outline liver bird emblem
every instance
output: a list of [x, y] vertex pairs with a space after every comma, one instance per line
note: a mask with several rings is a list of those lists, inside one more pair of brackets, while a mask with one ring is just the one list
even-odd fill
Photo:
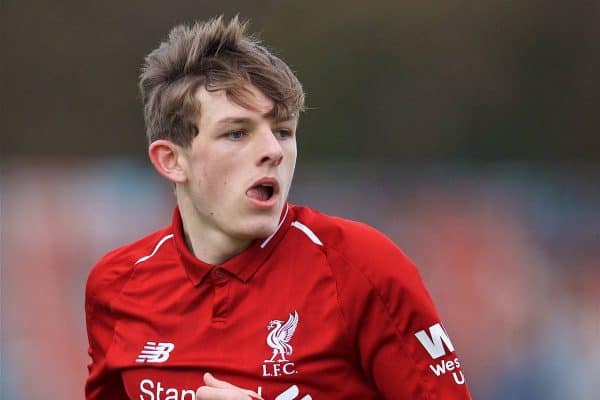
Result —
[[[273, 353], [271, 359], [264, 361], [267, 362], [281, 362], [288, 361], [285, 355], [291, 355], [293, 351], [292, 347], [289, 343], [296, 329], [299, 319], [297, 311], [294, 311], [294, 315], [290, 313], [287, 322], [279, 320], [272, 320], [266, 325], [269, 332], [266, 339], [268, 346], [273, 349]], [[279, 360], [275, 359], [279, 356]]]

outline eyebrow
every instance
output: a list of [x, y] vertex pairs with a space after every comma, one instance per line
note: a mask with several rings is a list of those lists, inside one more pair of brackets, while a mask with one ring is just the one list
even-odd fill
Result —
[[241, 117], [227, 117], [217, 121], [217, 123], [222, 124], [233, 123], [240, 124], [249, 123], [253, 121], [249, 118]]
[[[230, 123], [239, 124], [243, 124], [254, 123], [253, 119], [245, 117], [226, 117], [217, 121], [216, 123], [221, 124], [226, 124]], [[295, 117], [293, 114], [280, 118], [268, 118], [277, 123], [291, 121], [295, 119]], [[263, 115], [263, 117], [267, 117], [267, 115]]]

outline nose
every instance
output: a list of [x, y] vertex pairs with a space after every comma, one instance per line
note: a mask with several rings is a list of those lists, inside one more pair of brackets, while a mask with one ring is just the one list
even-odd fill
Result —
[[257, 166], [265, 165], [278, 166], [281, 162], [283, 158], [283, 150], [280, 142], [269, 128], [264, 130], [260, 135], [259, 150], [257, 160]]

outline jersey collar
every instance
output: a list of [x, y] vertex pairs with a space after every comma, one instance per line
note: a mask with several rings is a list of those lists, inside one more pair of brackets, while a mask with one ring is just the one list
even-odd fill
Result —
[[176, 246], [180, 259], [186, 270], [188, 276], [194, 285], [200, 284], [211, 271], [218, 267], [224, 269], [244, 282], [246, 282], [251, 278], [272, 252], [283, 237], [291, 224], [293, 217], [293, 208], [287, 203], [284, 208], [277, 228], [269, 237], [254, 241], [249, 247], [239, 254], [219, 265], [213, 265], [204, 262], [195, 257], [186, 244], [181, 215], [178, 207], [175, 207], [172, 222], [172, 229]]

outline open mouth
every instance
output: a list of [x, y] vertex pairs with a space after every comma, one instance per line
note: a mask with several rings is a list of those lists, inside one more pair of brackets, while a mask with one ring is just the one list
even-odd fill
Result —
[[251, 199], [260, 203], [269, 202], [269, 200], [273, 199], [278, 192], [278, 184], [276, 180], [270, 179], [263, 179], [251, 187], [246, 191], [246, 195]]

